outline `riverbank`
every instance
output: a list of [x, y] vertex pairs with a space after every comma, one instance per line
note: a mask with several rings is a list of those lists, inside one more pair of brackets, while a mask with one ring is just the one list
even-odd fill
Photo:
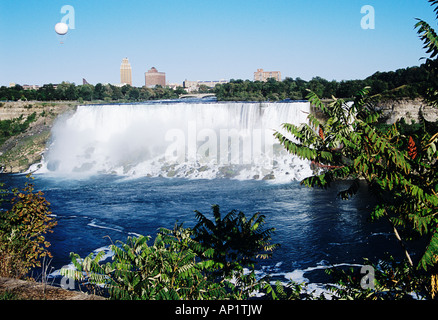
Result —
[[4, 300], [107, 300], [103, 297], [76, 291], [71, 291], [39, 282], [31, 281], [26, 281], [17, 279], [0, 277], [0, 296]]
[[41, 159], [51, 135], [51, 129], [57, 118], [62, 114], [69, 112], [73, 112], [79, 103], [77, 102], [20, 102], [8, 102], [0, 103], [0, 120], [13, 120], [21, 117], [25, 119], [29, 116], [35, 113], [35, 120], [31, 122], [25, 131], [10, 137], [0, 146], [0, 166], [3, 173], [19, 173], [27, 171], [32, 164], [38, 163]]

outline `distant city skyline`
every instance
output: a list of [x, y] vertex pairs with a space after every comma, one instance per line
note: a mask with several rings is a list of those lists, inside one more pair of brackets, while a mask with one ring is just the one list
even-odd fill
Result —
[[[422, 64], [421, 58], [427, 55], [414, 27], [417, 17], [435, 24], [436, 17], [427, 0], [385, 1], [369, 0], [306, 1], [290, 0], [224, 0], [219, 2], [194, 0], [179, 1], [175, 0], [159, 1], [132, 0], [125, 2], [110, 0], [104, 2], [72, 0], [64, 3], [57, 0], [36, 1], [28, 0], [0, 1], [0, 41], [3, 45], [0, 51], [0, 86], [6, 86], [10, 83], [40, 85], [65, 81], [81, 85], [83, 77], [91, 84], [104, 83], [119, 83], [120, 74], [116, 66], [123, 57], [128, 57], [132, 68], [132, 85], [139, 87], [145, 85], [145, 66], [154, 66], [159, 70], [165, 70], [167, 83], [182, 83], [185, 79], [207, 81], [223, 79], [253, 79], [254, 71], [260, 68], [267, 70], [281, 70], [283, 79], [287, 77], [309, 80], [317, 76], [330, 80], [363, 79], [378, 71], [390, 71]], [[54, 25], [62, 20], [74, 25], [61, 42], [55, 32]], [[364, 8], [372, 8], [375, 16], [367, 20]], [[70, 9], [61, 14], [61, 7]]]

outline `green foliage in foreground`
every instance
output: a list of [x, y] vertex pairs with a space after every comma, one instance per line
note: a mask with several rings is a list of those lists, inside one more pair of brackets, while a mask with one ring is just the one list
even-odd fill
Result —
[[[52, 228], [56, 225], [56, 221], [51, 216], [50, 205], [44, 197], [43, 192], [34, 192], [34, 187], [31, 183], [27, 183], [22, 190], [14, 189], [12, 200], [10, 200], [11, 208], [8, 210], [0, 210], [0, 276], [7, 277], [22, 278], [28, 275], [29, 271], [33, 268], [41, 266], [41, 258], [51, 255], [47, 248], [51, 245], [46, 240], [44, 235], [49, 232], [53, 232]], [[7, 190], [0, 190], [0, 203], [5, 202], [8, 195]]]
[[[427, 86], [424, 95], [426, 101], [430, 104], [436, 107], [438, 106], [438, 36], [435, 30], [431, 26], [430, 24], [423, 20], [417, 19], [418, 21], [415, 27], [420, 38], [424, 44], [424, 48], [429, 56], [427, 59], [425, 64], [428, 70], [429, 76], [427, 80]], [[428, 0], [429, 3], [434, 7], [434, 11], [438, 19], [438, 2], [435, 0]]]
[[[76, 253], [71, 255], [75, 270], [61, 269], [62, 274], [93, 286], [103, 286], [108, 292], [111, 299], [194, 299], [198, 300], [219, 299], [252, 299], [256, 293], [264, 294], [263, 299], [302, 300], [327, 299], [324, 295], [317, 296], [314, 292], [309, 291], [307, 285], [292, 282], [286, 283], [278, 281], [274, 282], [268, 276], [261, 278], [257, 277], [255, 267], [259, 258], [268, 258], [279, 244], [270, 244], [273, 229], [264, 227], [264, 216], [256, 213], [248, 219], [242, 212], [232, 211], [222, 217], [218, 206], [213, 206], [213, 221], [196, 211], [198, 223], [192, 230], [176, 224], [173, 229], [161, 229], [154, 240], [150, 237], [128, 238], [126, 242], [118, 242], [110, 247], [114, 254], [112, 262], [101, 263], [103, 252], [82, 259]], [[19, 278], [26, 275], [30, 268], [39, 266], [40, 258], [49, 254], [43, 234], [51, 229], [56, 223], [49, 217], [48, 204], [41, 193], [34, 193], [32, 185], [27, 184], [23, 191], [16, 190], [11, 210], [1, 212], [0, 227], [0, 270], [2, 276]], [[375, 300], [425, 298], [436, 292], [437, 277], [424, 272], [420, 272], [407, 263], [400, 263], [390, 259], [373, 266], [368, 260], [364, 263], [374, 267], [376, 280], [374, 289], [364, 289], [360, 286], [362, 275], [355, 271], [345, 271], [335, 268], [327, 270], [337, 285], [327, 287], [333, 294], [332, 299]], [[17, 299], [14, 295], [6, 293], [0, 299]], [[7, 191], [3, 191], [0, 202], [6, 201]]]
[[[340, 193], [340, 197], [347, 199], [351, 197], [358, 191], [359, 186], [358, 179], [364, 179], [380, 203], [372, 211], [372, 219], [385, 219], [392, 225], [395, 236], [401, 244], [409, 265], [414, 266], [408, 243], [419, 239], [425, 243], [421, 251], [416, 266], [429, 273], [432, 282], [438, 271], [438, 219], [436, 215], [438, 208], [438, 168], [436, 164], [438, 156], [438, 132], [432, 131], [437, 127], [423, 119], [422, 124], [415, 135], [407, 136], [402, 134], [397, 123], [384, 132], [377, 125], [380, 114], [374, 109], [368, 95], [370, 88], [364, 88], [357, 95], [353, 104], [347, 104], [343, 99], [336, 99], [327, 105], [322, 102], [316, 94], [310, 93], [308, 97], [312, 104], [322, 112], [327, 120], [323, 123], [310, 114], [308, 118], [310, 123], [299, 126], [284, 123], [283, 128], [295, 139], [290, 139], [280, 132], [275, 133], [276, 137], [289, 152], [302, 158], [310, 160], [321, 167], [321, 172], [302, 181], [305, 186], [327, 188], [336, 180], [350, 179], [352, 183], [350, 187]], [[434, 297], [435, 288], [429, 294]]]
[[[419, 300], [423, 300], [428, 296], [427, 291], [431, 290], [430, 283], [428, 277], [419, 273], [407, 262], [397, 262], [393, 257], [389, 257], [376, 264], [372, 264], [369, 260], [365, 259], [364, 265], [372, 267], [373, 273], [373, 278], [364, 277], [364, 273], [360, 273], [358, 269], [350, 268], [346, 270], [334, 268], [327, 269], [327, 273], [337, 280], [335, 285], [328, 285], [328, 290], [332, 292], [334, 300], [410, 300], [414, 299]], [[364, 283], [373, 287], [363, 287]]]
[[[281, 132], [276, 132], [275, 136], [290, 153], [312, 161], [321, 167], [321, 172], [302, 181], [305, 186], [327, 188], [333, 181], [348, 179], [352, 181], [351, 186], [339, 194], [344, 199], [349, 199], [359, 190], [359, 179], [365, 180], [379, 202], [372, 212], [372, 219], [386, 219], [392, 227], [395, 236], [404, 252], [407, 265], [416, 271], [408, 273], [417, 280], [425, 276], [428, 280], [428, 285], [423, 285], [426, 291], [425, 296], [433, 298], [437, 296], [438, 290], [438, 165], [438, 132], [436, 124], [429, 123], [422, 117], [421, 125], [408, 133], [404, 124], [399, 122], [384, 130], [378, 123], [380, 116], [370, 98], [370, 88], [366, 87], [357, 93], [353, 103], [347, 104], [343, 99], [337, 99], [326, 105], [320, 99], [320, 94], [312, 92], [308, 95], [309, 101], [324, 114], [326, 120], [322, 123], [312, 115], [308, 116], [309, 124], [298, 126], [284, 124], [284, 129], [294, 138], [291, 139]], [[434, 29], [423, 20], [419, 20], [415, 27], [430, 57], [424, 66], [428, 74], [424, 93], [426, 101], [434, 106], [438, 105], [437, 73], [438, 37]], [[415, 263], [411, 256], [409, 244], [417, 241], [419, 257]], [[438, 19], [438, 0], [428, 0], [433, 7]]]
[[[292, 281], [286, 284], [277, 280], [274, 284], [269, 277], [257, 278], [254, 268], [244, 270], [243, 265], [234, 262], [228, 265], [228, 270], [222, 256], [217, 251], [224, 253], [232, 250], [222, 247], [216, 251], [213, 247], [208, 248], [194, 239], [195, 231], [176, 224], [173, 230], [162, 228], [150, 245], [152, 237], [129, 237], [125, 243], [119, 241], [110, 247], [114, 253], [113, 262], [101, 263], [103, 251], [95, 255], [92, 254], [83, 259], [72, 252], [71, 256], [75, 269], [62, 269], [61, 274], [81, 282], [85, 282], [107, 289], [111, 300], [209, 300], [225, 299], [234, 300], [246, 300], [254, 298], [256, 293], [263, 294], [262, 299], [287, 300], [400, 300], [425, 299], [434, 290], [427, 273], [421, 273], [406, 262], [397, 262], [391, 257], [374, 265], [366, 259], [364, 264], [373, 268], [375, 278], [368, 278], [374, 283], [374, 288], [363, 288], [364, 275], [356, 269], [343, 270], [335, 267], [327, 269], [335, 284], [326, 285], [326, 295], [309, 291], [305, 283], [299, 284]], [[231, 238], [229, 231], [224, 231], [224, 237], [217, 237], [217, 242], [222, 238], [224, 243]], [[218, 229], [210, 225], [211, 230]]]
[[248, 266], [253, 268], [257, 259], [267, 259], [271, 257], [273, 251], [280, 245], [276, 244], [270, 244], [271, 234], [276, 230], [273, 228], [264, 229], [265, 216], [257, 213], [248, 219], [243, 212], [238, 212], [233, 210], [222, 218], [219, 207], [214, 204], [213, 208], [214, 221], [209, 220], [207, 217], [198, 211], [195, 212], [198, 223], [193, 230], [195, 235], [194, 239], [200, 243], [205, 248], [213, 249], [213, 260], [217, 262], [222, 272], [227, 275], [241, 266]]
[[[178, 224], [171, 230], [162, 228], [151, 245], [147, 244], [151, 237], [128, 238], [126, 243], [118, 242], [110, 247], [114, 253], [112, 263], [101, 264], [102, 253], [82, 259], [76, 254], [71, 255], [76, 270], [62, 269], [62, 274], [80, 281], [86, 280], [95, 285], [102, 285], [107, 289], [112, 299], [173, 299], [193, 299], [200, 300], [223, 299], [248, 299], [256, 292], [264, 292], [274, 299], [286, 294], [282, 286], [271, 286], [267, 278], [257, 279], [252, 259], [267, 250], [273, 250], [276, 246], [268, 243], [272, 229], [262, 229], [264, 218], [256, 214], [248, 220], [242, 212], [236, 216], [234, 210], [221, 220], [218, 206], [213, 206], [216, 224], [197, 212], [199, 223], [196, 229], [187, 229]], [[292, 284], [289, 296], [300, 296], [299, 285]], [[246, 238], [240, 237], [238, 244], [236, 236], [241, 229]], [[244, 266], [253, 266], [245, 272]], [[214, 231], [221, 230], [220, 242], [218, 233]], [[224, 245], [217, 245], [222, 241]]]
[[[194, 245], [187, 230], [179, 229], [172, 234], [167, 229], [157, 236], [152, 245], [148, 245], [149, 237], [128, 238], [127, 242], [110, 246], [114, 253], [114, 261], [100, 266], [101, 253], [94, 257], [88, 256], [81, 262], [78, 255], [72, 255], [72, 260], [77, 270], [75, 271], [66, 270], [65, 274], [82, 281], [86, 274], [92, 284], [104, 284], [108, 290], [112, 299], [127, 299], [131, 300], [146, 299], [211, 299], [225, 295], [225, 287], [219, 283], [208, 282], [202, 271], [209, 269], [209, 264], [202, 261], [195, 261], [197, 256], [190, 247]], [[205, 256], [209, 256], [209, 252], [204, 252]]]

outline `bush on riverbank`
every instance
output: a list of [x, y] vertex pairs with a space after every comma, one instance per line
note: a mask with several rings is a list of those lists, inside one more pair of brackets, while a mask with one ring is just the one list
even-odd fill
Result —
[[15, 136], [23, 132], [28, 129], [30, 124], [36, 120], [36, 111], [30, 115], [24, 120], [22, 115], [18, 118], [10, 120], [0, 120], [0, 145], [2, 145], [6, 140], [12, 136]]
[[[405, 257], [405, 262], [411, 270], [410, 275], [415, 280], [426, 277], [428, 284], [423, 286], [425, 296], [432, 299], [438, 297], [438, 220], [437, 216], [438, 204], [438, 131], [437, 124], [428, 122], [420, 115], [420, 124], [411, 126], [399, 121], [389, 128], [379, 124], [380, 113], [375, 109], [371, 96], [373, 88], [365, 87], [356, 94], [352, 104], [348, 104], [344, 99], [337, 99], [326, 105], [321, 100], [321, 94], [314, 89], [306, 97], [324, 116], [325, 121], [321, 121], [312, 115], [308, 115], [309, 123], [298, 127], [291, 124], [284, 124], [284, 129], [288, 131], [293, 139], [278, 132], [274, 135], [290, 153], [320, 164], [327, 169], [302, 181], [304, 185], [311, 187], [328, 188], [335, 180], [350, 179], [354, 182], [338, 195], [345, 200], [355, 195], [359, 187], [358, 179], [365, 180], [378, 201], [371, 214], [372, 220], [385, 219], [390, 225]], [[430, 81], [426, 81], [422, 90], [426, 100], [432, 106], [438, 106], [438, 101], [436, 76], [438, 68], [438, 36], [428, 23], [419, 19], [415, 27], [430, 56], [424, 67]], [[438, 1], [428, 0], [437, 12]]]
[[[438, 138], [437, 126], [423, 119], [420, 126], [412, 125], [407, 127], [405, 123], [399, 122], [388, 128], [378, 126], [379, 113], [374, 109], [369, 99], [369, 87], [358, 93], [353, 104], [346, 104], [344, 100], [338, 98], [326, 106], [315, 93], [310, 93], [308, 98], [325, 116], [326, 121], [321, 122], [309, 114], [309, 123], [298, 127], [291, 124], [284, 124], [284, 128], [297, 140], [292, 140], [277, 131], [276, 137], [290, 153], [317, 163], [328, 169], [301, 181], [305, 185], [311, 187], [328, 188], [333, 181], [348, 179], [352, 181], [351, 186], [338, 195], [344, 199], [349, 199], [359, 190], [358, 178], [366, 181], [379, 203], [373, 210], [371, 216], [373, 220], [384, 219], [390, 223], [410, 267], [421, 270], [430, 281], [426, 293], [428, 297], [434, 298], [438, 290], [437, 280], [438, 234], [436, 211], [438, 207], [438, 181], [437, 152]], [[414, 261], [410, 243], [424, 243], [418, 251], [418, 260]]]
[[22, 278], [26, 277], [31, 269], [37, 267], [41, 267], [41, 258], [51, 255], [47, 248], [51, 245], [45, 239], [44, 233], [51, 232], [56, 223], [50, 215], [50, 205], [44, 197], [43, 192], [34, 192], [34, 187], [31, 183], [27, 183], [21, 191], [17, 189], [12, 190], [12, 197], [9, 210], [5, 210], [3, 206], [6, 202], [7, 192], [3, 189], [1, 198], [2, 206], [0, 213], [0, 277], [5, 277]]
[[[100, 264], [103, 252], [82, 259], [76, 254], [71, 255], [75, 269], [61, 269], [62, 274], [80, 281], [89, 281], [95, 285], [104, 285], [109, 292], [111, 299], [145, 300], [156, 299], [212, 300], [221, 299], [249, 299], [256, 291], [263, 291], [275, 298], [277, 294], [266, 278], [257, 279], [254, 268], [254, 258], [267, 258], [266, 253], [275, 249], [277, 245], [269, 243], [273, 229], [263, 229], [264, 217], [257, 214], [248, 219], [244, 214], [233, 211], [222, 218], [218, 206], [213, 206], [214, 220], [210, 220], [197, 211], [198, 225], [192, 230], [176, 224], [173, 230], [162, 228], [151, 245], [147, 244], [151, 237], [140, 236], [135, 238], [129, 237], [126, 243], [119, 242], [110, 247], [114, 254], [112, 263]], [[300, 293], [298, 285], [294, 292], [298, 297]], [[248, 273], [244, 268], [249, 268]]]

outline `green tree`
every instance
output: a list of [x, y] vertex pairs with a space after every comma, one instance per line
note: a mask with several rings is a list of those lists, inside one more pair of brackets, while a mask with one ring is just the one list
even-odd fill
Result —
[[329, 99], [336, 95], [336, 93], [339, 87], [339, 83], [337, 81], [333, 80], [334, 81], [326, 82], [322, 96], [324, 98], [329, 98]]
[[124, 96], [126, 96], [132, 87], [131, 85], [127, 84], [125, 86], [124, 84], [121, 88], [121, 91]]
[[211, 91], [210, 87], [206, 86], [208, 85], [201, 84], [198, 89], [198, 93], [210, 93]]
[[91, 101], [93, 98], [94, 91], [94, 87], [93, 86], [89, 84], [86, 84], [79, 87], [78, 93], [79, 97], [86, 101]]
[[189, 229], [177, 224], [172, 230], [161, 228], [152, 244], [148, 244], [152, 237], [139, 236], [135, 238], [129, 237], [126, 243], [120, 242], [110, 246], [114, 253], [113, 261], [105, 264], [100, 262], [103, 252], [82, 259], [76, 254], [71, 254], [72, 261], [76, 269], [62, 269], [61, 274], [80, 281], [88, 281], [95, 285], [104, 285], [109, 291], [110, 299], [194, 299], [198, 300], [235, 299], [248, 299], [256, 292], [263, 292], [273, 299], [299, 298], [302, 286], [291, 283], [286, 287], [279, 283], [272, 287], [267, 278], [258, 279], [253, 268], [249, 273], [244, 271], [244, 266], [253, 266], [254, 258], [268, 258], [277, 246], [269, 244], [270, 235], [273, 229], [263, 229], [264, 217], [257, 213], [248, 220], [242, 212], [233, 211], [221, 219], [218, 206], [213, 206], [215, 222], [210, 221], [203, 215], [196, 211], [196, 216], [199, 222], [195, 228]]
[[214, 221], [210, 220], [204, 215], [198, 211], [195, 211], [198, 222], [194, 228], [194, 239], [205, 247], [214, 249], [214, 254], [212, 258], [215, 262], [219, 264], [224, 274], [228, 275], [239, 266], [247, 266], [254, 268], [255, 259], [266, 259], [272, 256], [272, 252], [280, 245], [276, 244], [270, 244], [271, 236], [275, 229], [273, 228], [264, 228], [265, 220], [265, 216], [257, 213], [248, 219], [244, 213], [232, 210], [222, 218], [219, 206], [215, 205], [212, 208]]
[[352, 98], [356, 95], [356, 93], [364, 87], [364, 84], [359, 80], [350, 80], [348, 81], [341, 81], [335, 96], [345, 98], [347, 99]]
[[[438, 36], [435, 30], [431, 26], [430, 24], [423, 20], [417, 19], [418, 21], [414, 28], [416, 28], [420, 38], [424, 44], [424, 48], [429, 56], [426, 61], [426, 65], [430, 75], [428, 79], [428, 87], [425, 93], [425, 98], [427, 102], [436, 107], [438, 106], [438, 40]], [[433, 7], [438, 19], [438, 1], [434, 0], [427, 0]]]
[[364, 258], [364, 266], [372, 267], [374, 271], [373, 279], [368, 279], [372, 283], [372, 287], [364, 287], [360, 280], [364, 278], [364, 274], [359, 272], [358, 268], [351, 267], [347, 270], [332, 268], [325, 270], [336, 282], [336, 284], [330, 284], [326, 287], [333, 293], [332, 300], [375, 300], [387, 301], [396, 300], [411, 300], [415, 299], [420, 300], [425, 299], [424, 290], [429, 287], [428, 278], [417, 274], [416, 270], [409, 264], [405, 262], [398, 262], [393, 257], [389, 257], [375, 264]]
[[140, 92], [138, 88], [133, 87], [129, 90], [128, 94], [128, 98], [131, 100], [135, 101], [139, 98], [140, 94]]
[[307, 86], [309, 90], [316, 93], [318, 96], [322, 97], [324, 93], [325, 89], [328, 84], [328, 81], [319, 77], [314, 77], [308, 84]]
[[104, 94], [105, 90], [104, 86], [100, 83], [99, 83], [95, 85], [94, 89], [93, 98], [99, 100], [103, 100], [104, 98]]
[[[185, 91], [183, 87], [177, 87], [175, 90], [175, 94], [179, 95], [178, 96], [183, 94], [187, 94], [187, 93], [186, 89]], [[214, 90], [215, 89], [211, 89], [210, 87], [210, 92], [213, 92]]]
[[90, 255], [81, 261], [78, 255], [72, 255], [72, 260], [77, 270], [62, 270], [63, 274], [84, 281], [84, 273], [88, 273], [90, 281], [94, 284], [104, 284], [108, 287], [111, 299], [126, 300], [164, 300], [191, 299], [211, 299], [215, 297], [225, 296], [225, 289], [219, 284], [207, 282], [202, 272], [205, 263], [195, 261], [196, 255], [189, 247], [191, 240], [190, 235], [186, 230], [180, 229], [174, 238], [158, 235], [151, 247], [147, 243], [151, 237], [128, 238], [127, 243], [120, 242], [116, 245], [110, 246], [114, 253], [114, 262], [103, 265], [99, 264], [101, 253], [94, 257]]
[[38, 93], [38, 100], [44, 101], [55, 100], [56, 98], [56, 91], [54, 88], [53, 84], [46, 84], [42, 86], [44, 87], [39, 88]]
[[71, 84], [70, 83], [65, 92], [65, 96], [66, 100], [68, 100], [72, 101], [77, 100], [78, 97], [77, 88], [74, 83]]
[[65, 93], [68, 87], [68, 83], [64, 82], [60, 83], [55, 90], [56, 94], [56, 99], [59, 100], [66, 100]]
[[110, 85], [110, 87], [111, 91], [109, 90], [108, 89], [108, 93], [111, 92], [111, 98], [113, 99], [111, 100], [119, 100], [123, 98], [123, 94], [121, 88], [116, 86]]
[[145, 87], [142, 87], [140, 90], [140, 92], [139, 99], [144, 100], [153, 100], [155, 96], [153, 89]]
[[402, 135], [396, 124], [386, 131], [379, 131], [377, 124], [380, 114], [374, 110], [372, 100], [368, 97], [369, 87], [358, 93], [353, 104], [347, 104], [343, 99], [336, 99], [326, 106], [313, 92], [308, 95], [309, 101], [324, 114], [326, 120], [323, 124], [312, 115], [308, 115], [309, 123], [299, 126], [284, 123], [284, 128], [296, 139], [292, 141], [277, 131], [275, 135], [282, 145], [291, 153], [314, 162], [324, 169], [318, 174], [303, 180], [305, 186], [327, 188], [333, 181], [348, 179], [352, 182], [350, 187], [339, 194], [343, 199], [348, 199], [356, 193], [359, 187], [359, 178], [366, 181], [379, 202], [372, 212], [372, 219], [385, 219], [392, 225], [395, 236], [401, 245], [407, 261], [413, 267], [414, 263], [407, 243], [416, 239], [422, 239], [425, 244], [420, 252], [417, 267], [429, 272], [430, 278], [436, 277], [438, 256], [438, 221], [436, 214], [438, 207], [438, 198], [436, 193], [438, 189], [438, 169], [434, 163], [437, 156], [438, 133], [427, 131], [427, 122], [423, 119], [424, 126], [416, 137]]
[[204, 249], [203, 245], [193, 239], [193, 230], [182, 228], [182, 225], [175, 225], [174, 230], [162, 229], [155, 239], [152, 245], [147, 245], [151, 238], [142, 236], [133, 238], [129, 237], [126, 243], [120, 242], [110, 246], [114, 253], [113, 262], [104, 264], [100, 263], [103, 253], [92, 254], [83, 259], [76, 254], [71, 254], [72, 261], [76, 269], [62, 269], [61, 274], [80, 281], [88, 281], [95, 285], [103, 285], [108, 289], [111, 299], [124, 300], [206, 300], [229, 299], [248, 299], [254, 291], [263, 290], [275, 298], [276, 292], [267, 281], [256, 279], [254, 272], [245, 275], [241, 267], [235, 269], [230, 277], [218, 278], [215, 272], [218, 266], [211, 258], [214, 254], [214, 248]]

